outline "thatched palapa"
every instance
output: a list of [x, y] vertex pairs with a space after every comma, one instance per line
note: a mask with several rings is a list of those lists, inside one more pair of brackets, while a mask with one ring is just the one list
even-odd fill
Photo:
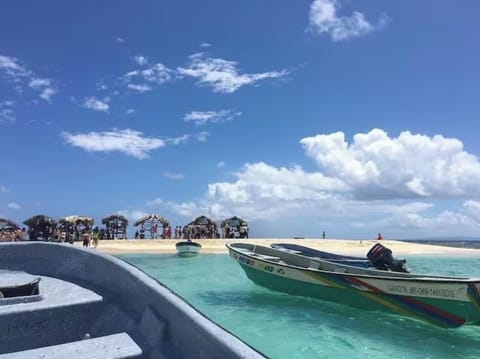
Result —
[[110, 234], [111, 238], [123, 239], [127, 239], [127, 232], [128, 220], [122, 215], [111, 215], [102, 219], [102, 224], [106, 225], [106, 229]]
[[4, 218], [0, 218], [0, 232], [13, 232], [19, 230], [20, 228], [16, 223], [8, 219]]
[[149, 214], [139, 219], [135, 222], [134, 226], [141, 226], [140, 233], [136, 232], [136, 238], [137, 236], [141, 239], [145, 238], [145, 232], [151, 233], [149, 238], [154, 239], [158, 238], [158, 232], [159, 234], [158, 227], [161, 226], [162, 228], [162, 233], [164, 232], [163, 230], [170, 225], [169, 221], [163, 217], [157, 214]]

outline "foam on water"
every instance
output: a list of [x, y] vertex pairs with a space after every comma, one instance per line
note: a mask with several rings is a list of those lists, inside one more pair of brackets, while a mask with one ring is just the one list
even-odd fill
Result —
[[[207, 316], [271, 358], [465, 358], [480, 358], [480, 327], [464, 327], [457, 329], [442, 329], [407, 318], [375, 312], [360, 311], [343, 305], [307, 298], [292, 296], [262, 288], [249, 281], [240, 266], [225, 254], [202, 254], [198, 257], [182, 258], [175, 255], [139, 254], [118, 256], [137, 266], [170, 288]], [[480, 257], [461, 257], [457, 258], [412, 256], [407, 258], [409, 267], [414, 272], [448, 275], [480, 277]]]

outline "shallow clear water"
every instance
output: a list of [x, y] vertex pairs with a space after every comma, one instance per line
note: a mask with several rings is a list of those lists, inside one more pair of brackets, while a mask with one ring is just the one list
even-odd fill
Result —
[[[207, 316], [271, 358], [442, 358], [480, 358], [480, 327], [465, 326], [457, 329], [444, 329], [403, 317], [374, 312], [360, 311], [346, 306], [303, 297], [296, 297], [262, 288], [249, 281], [240, 266], [225, 254], [202, 254], [196, 257], [182, 258], [175, 255], [123, 255], [119, 257], [135, 265], [167, 286]], [[413, 272], [480, 277], [480, 257], [447, 258], [443, 257], [416, 257], [407, 257], [409, 267]]]

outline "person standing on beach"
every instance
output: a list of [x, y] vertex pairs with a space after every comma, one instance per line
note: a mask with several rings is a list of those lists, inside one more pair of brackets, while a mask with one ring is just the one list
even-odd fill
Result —
[[378, 233], [377, 240], [383, 240], [383, 238], [381, 234], [382, 233]]

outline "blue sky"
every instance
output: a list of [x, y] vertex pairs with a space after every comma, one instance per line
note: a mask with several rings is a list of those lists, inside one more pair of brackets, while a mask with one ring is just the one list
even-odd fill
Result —
[[320, 237], [323, 230], [333, 238], [374, 238], [379, 231], [387, 238], [409, 238], [439, 236], [476, 236], [480, 228], [480, 145], [478, 140], [480, 60], [479, 2], [433, 1], [389, 1], [369, 0], [240, 1], [209, 0], [200, 2], [149, 1], [7, 2], [0, 4], [0, 216], [20, 222], [34, 214], [46, 214], [56, 218], [74, 214], [94, 216], [97, 220], [117, 212], [134, 221], [146, 213], [159, 213], [178, 226], [201, 214], [219, 221], [234, 214], [249, 220], [253, 237]]

